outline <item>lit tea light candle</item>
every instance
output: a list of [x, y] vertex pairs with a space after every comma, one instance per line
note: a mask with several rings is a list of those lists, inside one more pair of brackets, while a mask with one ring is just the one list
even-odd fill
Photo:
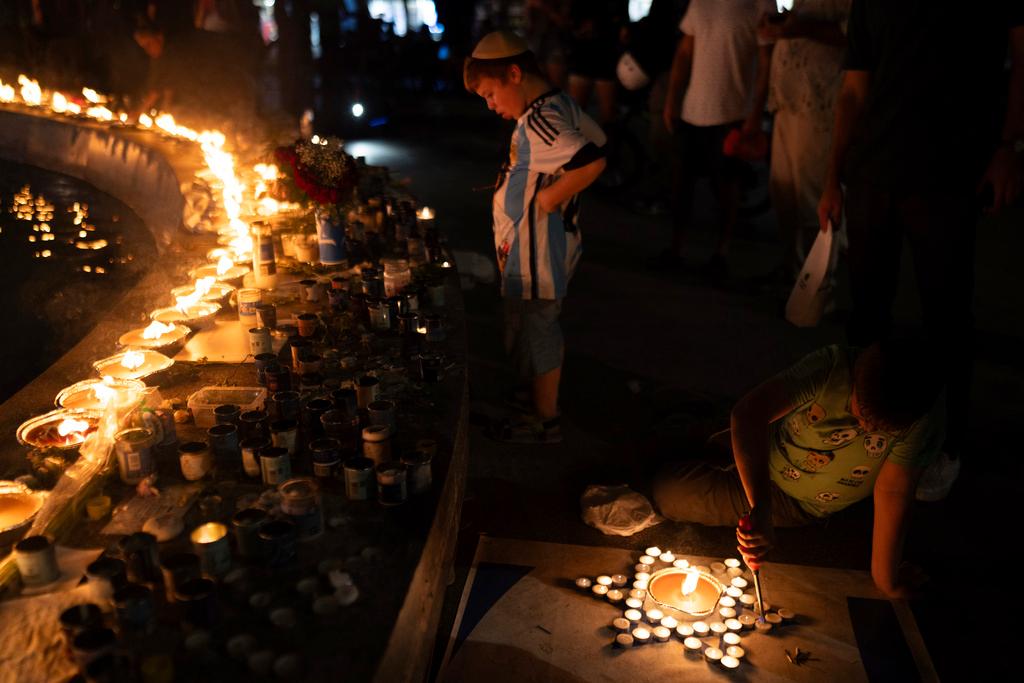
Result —
[[723, 561], [724, 565], [729, 568], [740, 568], [741, 564], [740, 560], [735, 558], [728, 558]]
[[615, 587], [620, 588], [624, 587], [628, 581], [628, 577], [623, 574], [617, 574], [611, 576], [612, 583]]
[[660, 621], [660, 625], [672, 630], [676, 629], [679, 624], [678, 620], [674, 617], [670, 616], [664, 616]]
[[98, 428], [101, 413], [95, 411], [75, 410], [61, 408], [33, 418], [21, 424], [16, 432], [16, 439], [23, 445], [41, 449], [73, 449], [82, 444], [88, 436]]
[[635, 589], [635, 588], [631, 590], [630, 589], [629, 594], [630, 598], [635, 598], [640, 600], [644, 600], [647, 595], [647, 591], [644, 589]]
[[662, 608], [670, 608], [696, 618], [708, 616], [714, 612], [722, 591], [722, 585], [710, 576], [692, 569], [667, 568], [659, 571], [652, 576], [649, 589], [651, 598]]
[[739, 659], [733, 656], [726, 655], [721, 658], [720, 662], [723, 668], [730, 670], [734, 670], [738, 668], [740, 664]]
[[660, 623], [660, 620], [664, 617], [664, 613], [658, 609], [651, 609], [646, 612], [645, 616], [648, 622], [652, 624], [656, 624]]
[[694, 631], [691, 625], [681, 623], [675, 627], [676, 633], [684, 640], [694, 635]]
[[720, 637], [727, 633], [728, 629], [724, 623], [719, 621], [717, 621], [709, 624], [710, 631], [713, 636]]
[[645, 555], [653, 558], [661, 555], [663, 551], [657, 546], [648, 547], [645, 551]]
[[756, 621], [754, 625], [755, 630], [760, 633], [767, 633], [771, 631], [773, 627], [771, 623], [759, 621]]
[[625, 604], [627, 608], [634, 609], [638, 609], [642, 608], [643, 604], [643, 600], [635, 597], [631, 597], [626, 599]]
[[628, 632], [631, 628], [631, 622], [624, 617], [618, 617], [612, 620], [612, 628], [617, 631], [622, 633]]
[[189, 297], [197, 297], [197, 301], [212, 302], [217, 303], [222, 301], [237, 289], [230, 285], [216, 281], [215, 276], [198, 279], [193, 285], [180, 286], [172, 289], [171, 293], [175, 301]]
[[645, 555], [638, 557], [638, 564], [653, 565], [656, 560], [654, 556]]
[[691, 636], [684, 639], [684, 646], [686, 649], [686, 654], [692, 656], [699, 656], [702, 648], [703, 644], [697, 637]]
[[722, 597], [719, 601], [719, 607], [724, 608], [736, 608], [736, 603], [735, 599], [727, 595]]
[[666, 563], [670, 564], [674, 562], [676, 558], [674, 554], [669, 551], [665, 551], [659, 556], [659, 560]]
[[725, 619], [725, 624], [729, 631], [735, 634], [743, 629], [743, 625], [736, 617]]
[[705, 637], [709, 634], [710, 630], [709, 626], [706, 622], [702, 621], [697, 621], [692, 624], [693, 631], [695, 636], [700, 637]]
[[653, 565], [649, 564], [639, 563], [634, 566], [634, 572], [645, 572], [649, 573], [653, 570]]
[[575, 580], [576, 587], [582, 591], [589, 591], [591, 587], [592, 583], [591, 579], [584, 577], [580, 577]]
[[722, 636], [722, 641], [724, 645], [730, 646], [734, 646], [738, 645], [741, 641], [741, 637], [737, 633], [733, 632], [729, 632]]
[[634, 641], [638, 646], [649, 642], [651, 637], [651, 631], [645, 627], [639, 626], [633, 629], [632, 634]]
[[612, 585], [612, 580], [610, 576], [605, 575], [601, 575], [596, 578], [596, 583], [600, 585], [608, 587]]
[[652, 631], [655, 639], [659, 642], [667, 642], [671, 635], [671, 631], [669, 628], [659, 625], [654, 627]]
[[739, 597], [739, 602], [744, 608], [753, 609], [756, 602], [756, 598], [752, 595], [747, 593], [742, 593]]
[[629, 609], [624, 612], [623, 617], [631, 622], [635, 624], [640, 622], [643, 618], [643, 614], [637, 609]]
[[742, 590], [734, 586], [730, 586], [726, 590], [726, 595], [734, 600], [738, 600], [743, 594]]
[[736, 617], [737, 613], [735, 609], [731, 607], [723, 607], [719, 609], [719, 615], [724, 619], [732, 619]]
[[616, 635], [615, 643], [615, 647], [623, 649], [632, 647], [634, 644], [634, 640], [632, 636], [628, 633], [621, 633]]
[[746, 589], [749, 585], [747, 580], [741, 577], [733, 577], [731, 580], [732, 587], [733, 586], [740, 589]]
[[593, 594], [598, 597], [605, 597], [609, 590], [608, 586], [601, 584], [595, 584], [590, 588]]
[[704, 656], [709, 662], [716, 663], [722, 659], [723, 655], [722, 651], [719, 648], [711, 646], [712, 647], [707, 647], [704, 651]]
[[647, 580], [637, 579], [632, 584], [634, 589], [647, 591], [649, 585]]
[[737, 659], [742, 659], [745, 655], [745, 650], [741, 647], [737, 645], [732, 645], [727, 647], [725, 651], [727, 656], [733, 657]]
[[645, 572], [636, 572], [634, 576], [634, 580], [649, 580], [652, 574]]
[[672, 563], [674, 567], [683, 569], [688, 568], [690, 564], [688, 560], [683, 558], [678, 558]]
[[188, 328], [178, 326], [173, 323], [167, 324], [154, 320], [149, 326], [132, 330], [121, 335], [118, 343], [123, 347], [157, 349], [164, 349], [180, 342], [189, 334]]
[[132, 349], [95, 362], [92, 365], [99, 375], [123, 380], [142, 379], [172, 366], [174, 362], [170, 358], [152, 350], [136, 350]]
[[750, 614], [746, 614], [742, 614], [737, 618], [745, 629], [749, 629], [753, 628], [757, 618]]
[[713, 562], [710, 566], [712, 573], [716, 575], [721, 575], [725, 573], [726, 569], [726, 565], [721, 562]]
[[618, 603], [622, 601], [624, 597], [624, 595], [622, 591], [618, 589], [611, 589], [607, 592], [606, 596], [609, 602], [613, 603]]
[[793, 621], [796, 616], [794, 611], [787, 608], [779, 608], [777, 611], [778, 616], [785, 622]]

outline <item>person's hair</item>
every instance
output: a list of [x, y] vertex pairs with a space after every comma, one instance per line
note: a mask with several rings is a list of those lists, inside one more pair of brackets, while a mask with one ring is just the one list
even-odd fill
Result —
[[464, 63], [464, 85], [467, 91], [474, 93], [482, 78], [492, 78], [497, 79], [504, 83], [508, 80], [509, 69], [513, 66], [517, 66], [524, 75], [529, 74], [543, 78], [544, 76], [533, 52], [528, 51], [509, 57], [490, 59], [482, 59], [467, 57]]
[[942, 366], [932, 344], [919, 339], [899, 338], [877, 342], [862, 351], [854, 363], [853, 381], [859, 409], [863, 418], [883, 431], [897, 432], [906, 429], [930, 410], [943, 387]]

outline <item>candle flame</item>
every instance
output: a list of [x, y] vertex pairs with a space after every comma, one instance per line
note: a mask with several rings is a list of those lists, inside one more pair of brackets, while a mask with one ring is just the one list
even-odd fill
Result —
[[697, 587], [699, 580], [699, 574], [696, 572], [687, 572], [687, 577], [682, 586], [682, 595], [686, 596], [694, 592]]
[[61, 437], [65, 437], [71, 434], [78, 433], [85, 431], [90, 428], [90, 423], [86, 421], [74, 419], [69, 417], [61, 421], [57, 428], [58, 433]]
[[131, 350], [124, 354], [124, 356], [121, 361], [121, 365], [128, 370], [133, 370], [137, 369], [143, 365], [145, 361], [145, 357], [143, 353]]
[[51, 107], [54, 112], [58, 113], [62, 113], [66, 112], [68, 102], [65, 96], [59, 92], [54, 92], [51, 97]]
[[93, 386], [93, 394], [101, 405], [105, 406], [111, 402], [116, 396], [116, 390], [109, 385], [112, 380], [111, 376], [105, 376], [102, 382]]
[[68, 101], [66, 107], [67, 113], [77, 115], [81, 113], [81, 109], [80, 105], [72, 101]]
[[146, 113], [141, 113], [138, 118], [138, 123], [143, 127], [148, 128], [152, 127], [153, 123], [153, 119]]
[[19, 74], [18, 78], [18, 82], [21, 87], [20, 91], [23, 101], [30, 106], [40, 106], [42, 99], [42, 91], [37, 81], [29, 78], [23, 74]]
[[217, 265], [217, 277], [224, 276], [234, 265], [233, 261], [229, 257], [225, 255], [220, 258]]
[[423, 206], [417, 213], [417, 218], [424, 220], [429, 220], [434, 218], [434, 213], [430, 207]]
[[207, 295], [211, 290], [213, 286], [216, 282], [216, 278], [212, 276], [207, 276], [196, 280], [195, 285], [195, 290], [201, 297]]
[[174, 324], [165, 324], [158, 321], [153, 321], [148, 327], [144, 329], [142, 335], [143, 339], [152, 340], [158, 339], [167, 334], [174, 332], [176, 328]]
[[87, 108], [86, 115], [92, 118], [102, 121], [112, 121], [114, 117], [113, 113], [108, 109], [101, 105], [98, 105]]
[[264, 181], [269, 182], [276, 180], [279, 174], [279, 170], [277, 166], [273, 164], [258, 163], [254, 165], [253, 169]]
[[16, 96], [13, 86], [6, 84], [0, 79], [0, 102], [13, 102]]
[[102, 102], [101, 97], [98, 92], [88, 87], [83, 87], [82, 92], [83, 96], [90, 102], [94, 104], [98, 104]]

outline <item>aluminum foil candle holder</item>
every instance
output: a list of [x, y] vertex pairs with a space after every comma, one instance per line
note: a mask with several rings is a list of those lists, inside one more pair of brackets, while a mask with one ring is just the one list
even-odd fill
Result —
[[94, 368], [102, 377], [110, 376], [116, 379], [128, 380], [135, 379], [142, 379], [172, 366], [173, 360], [156, 351], [131, 349], [126, 351], [92, 363]]
[[63, 408], [93, 410], [103, 410], [111, 400], [116, 400], [118, 404], [125, 403], [136, 399], [146, 387], [143, 382], [136, 380], [115, 380], [111, 378], [104, 379], [91, 379], [80, 381], [65, 388], [55, 397], [55, 406]]
[[157, 309], [150, 314], [150, 318], [155, 321], [166, 324], [181, 324], [193, 330], [199, 330], [211, 326], [215, 316], [221, 309], [221, 305], [216, 303], [199, 301], [200, 302], [181, 307], [169, 307]]
[[645, 611], [657, 609], [669, 616], [688, 621], [704, 618], [713, 614], [725, 589], [722, 583], [709, 574], [690, 568], [669, 567], [655, 572], [648, 582], [648, 592], [644, 607]]
[[37, 448], [74, 449], [81, 445], [89, 434], [97, 429], [101, 415], [98, 411], [61, 408], [33, 418], [21, 424], [15, 434], [20, 444]]
[[180, 345], [189, 333], [189, 328], [183, 325], [153, 321], [148, 327], [131, 330], [121, 335], [118, 342], [120, 346], [130, 348], [142, 348], [163, 351], [167, 351]]

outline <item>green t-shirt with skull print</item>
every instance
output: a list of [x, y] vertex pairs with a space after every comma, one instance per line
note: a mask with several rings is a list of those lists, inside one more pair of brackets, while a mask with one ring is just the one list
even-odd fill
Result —
[[944, 400], [941, 396], [931, 411], [902, 433], [864, 432], [850, 410], [853, 363], [859, 351], [833, 345], [813, 353], [779, 375], [790, 391], [797, 409], [771, 425], [770, 473], [772, 481], [811, 515], [824, 517], [870, 495], [879, 470], [886, 459], [903, 466], [924, 467], [939, 453], [944, 436], [943, 420]]

